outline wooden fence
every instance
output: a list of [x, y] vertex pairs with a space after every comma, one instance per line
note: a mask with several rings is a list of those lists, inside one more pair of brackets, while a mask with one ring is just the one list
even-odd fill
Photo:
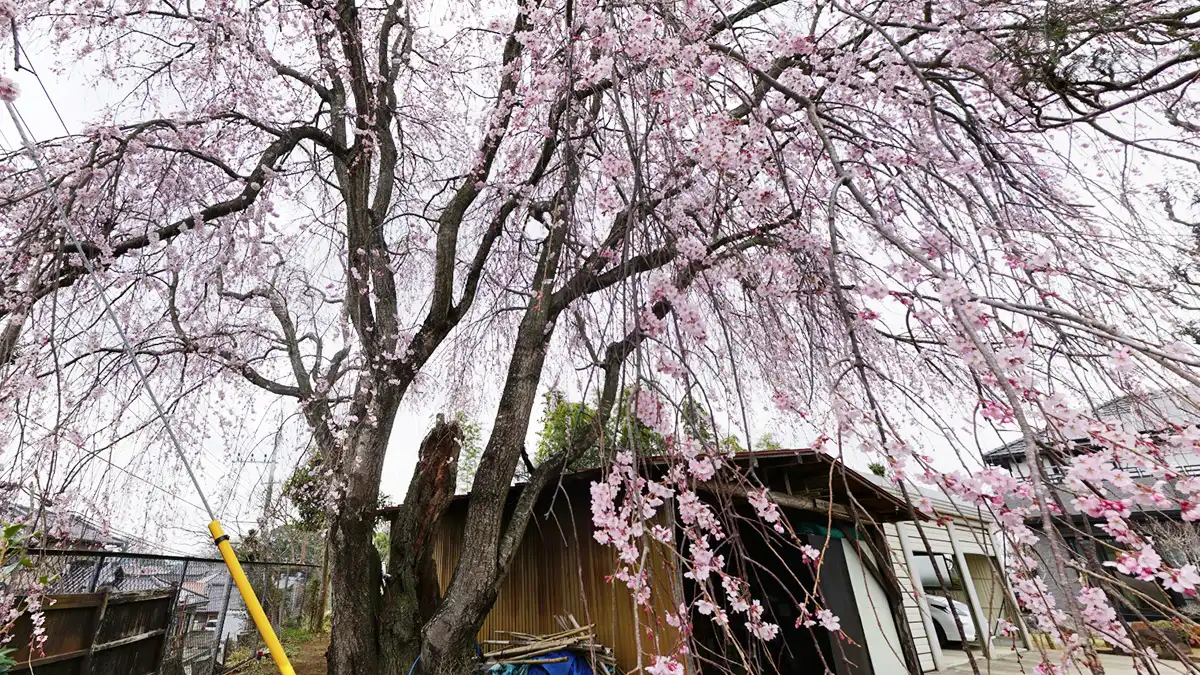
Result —
[[115, 593], [107, 592], [48, 596], [44, 626], [47, 639], [40, 653], [31, 658], [28, 647], [32, 626], [29, 616], [23, 616], [16, 625], [12, 644], [18, 647], [16, 658], [18, 664], [11, 672], [15, 674], [58, 675], [148, 675], [156, 673], [163, 655], [175, 597], [174, 588], [157, 590]]

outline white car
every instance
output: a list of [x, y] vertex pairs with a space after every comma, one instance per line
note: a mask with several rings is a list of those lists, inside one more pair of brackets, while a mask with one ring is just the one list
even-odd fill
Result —
[[[971, 642], [975, 641], [977, 637], [976, 629], [969, 606], [962, 602], [949, 600], [943, 596], [926, 595], [930, 609], [938, 639], [940, 644]], [[955, 619], [951, 614], [951, 603], [961, 622], [964, 635], [960, 635]]]

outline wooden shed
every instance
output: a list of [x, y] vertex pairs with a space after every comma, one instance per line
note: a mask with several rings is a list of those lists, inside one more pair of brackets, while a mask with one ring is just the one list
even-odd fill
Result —
[[[917, 654], [904, 614], [901, 585], [892, 566], [878, 563], [888, 557], [882, 524], [907, 518], [905, 505], [887, 491], [829, 457], [811, 450], [738, 455], [734, 461], [768, 488], [796, 535], [792, 553], [771, 550], [762, 559], [762, 585], [751, 592], [767, 606], [768, 619], [780, 625], [782, 635], [765, 646], [756, 642], [757, 657], [773, 659], [781, 673], [812, 672], [813, 657], [823, 658], [838, 675], [889, 675], [920, 672]], [[597, 543], [593, 536], [589, 484], [602, 476], [598, 469], [564, 476], [559, 490], [539, 504], [496, 602], [479, 635], [480, 642], [501, 639], [506, 631], [545, 635], [562, 629], [554, 617], [571, 614], [582, 624], [594, 624], [597, 641], [612, 649], [621, 673], [653, 664], [656, 655], [678, 653], [680, 632], [669, 624], [666, 616], [694, 598], [694, 582], [684, 577], [678, 552], [665, 545], [650, 548], [646, 563], [652, 590], [650, 610], [636, 611], [629, 589], [611, 577], [618, 567], [614, 548]], [[826, 550], [817, 580], [828, 607], [842, 620], [842, 635], [799, 627], [796, 610], [774, 600], [788, 594], [783, 577], [811, 584], [796, 574], [807, 566], [800, 560], [799, 545], [806, 543]], [[458, 556], [469, 496], [458, 496], [438, 523], [434, 556], [443, 593], [450, 582]], [[739, 667], [707, 643], [704, 632], [712, 620], [693, 612], [692, 652], [686, 662], [689, 670], [706, 671], [705, 661], [738, 673]], [[703, 497], [740, 522], [756, 519], [742, 492], [718, 479], [700, 486]], [[751, 549], [774, 535], [768, 528], [742, 526], [727, 522], [728, 538], [722, 545]], [[672, 510], [662, 509], [660, 524], [674, 528]], [[803, 637], [800, 631], [825, 635], [823, 639]]]

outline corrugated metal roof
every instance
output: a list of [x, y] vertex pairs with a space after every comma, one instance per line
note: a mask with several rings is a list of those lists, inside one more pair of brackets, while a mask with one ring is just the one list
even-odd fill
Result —
[[[985, 510], [976, 505], [948, 495], [941, 491], [907, 484], [906, 488], [910, 495], [928, 497], [937, 515], [957, 517], [987, 523], [994, 523], [995, 519]], [[867, 478], [903, 501], [900, 489], [884, 478], [870, 474]]]

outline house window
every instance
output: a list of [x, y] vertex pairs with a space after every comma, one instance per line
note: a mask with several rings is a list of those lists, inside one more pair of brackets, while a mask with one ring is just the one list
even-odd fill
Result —
[[959, 590], [963, 587], [954, 559], [949, 554], [922, 552], [913, 552], [917, 576], [923, 587], [928, 589]]

